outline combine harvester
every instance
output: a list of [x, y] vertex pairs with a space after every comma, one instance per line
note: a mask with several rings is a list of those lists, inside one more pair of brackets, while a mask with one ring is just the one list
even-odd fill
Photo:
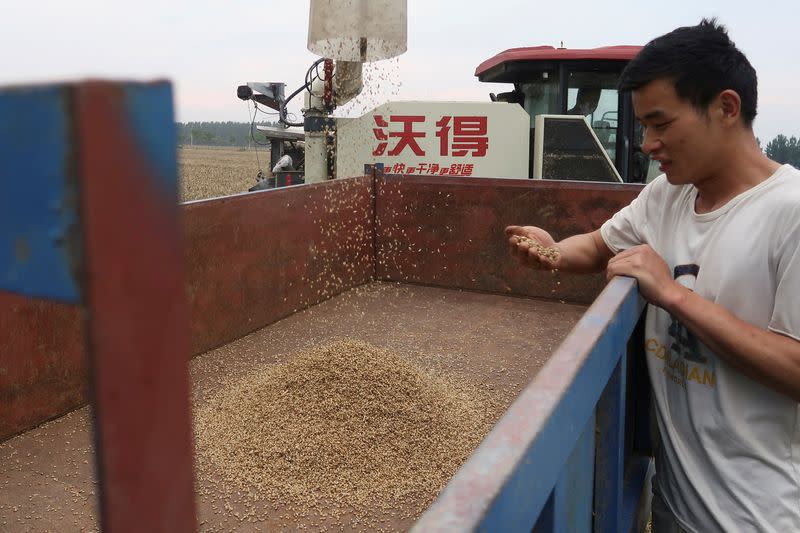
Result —
[[[353, 146], [362, 131], [382, 143], [376, 114], [337, 127], [336, 180], [327, 180], [327, 112], [306, 113], [306, 185], [178, 205], [172, 93], [169, 84], [76, 83], [0, 90], [0, 158], [5, 175], [25, 178], [0, 181], [0, 333], [0, 531], [80, 530], [98, 522], [104, 531], [121, 532], [277, 528], [274, 516], [258, 526], [216, 513], [197, 498], [193, 479], [189, 359], [221, 347], [207, 375], [191, 374], [201, 382], [245, 372], [254, 362], [224, 347], [259, 329], [259, 354], [269, 360], [285, 345], [301, 344], [304, 336], [320, 329], [390, 346], [394, 339], [423, 349], [460, 341], [460, 353], [442, 363], [454, 372], [515, 396], [502, 417], [415, 525], [401, 519], [386, 526], [419, 531], [622, 532], [641, 530], [649, 510], [648, 383], [637, 325], [644, 307], [633, 280], [522, 271], [509, 259], [503, 227], [522, 220], [551, 229], [556, 238], [596, 228], [640, 192], [639, 184], [513, 179], [527, 176], [528, 137], [519, 143], [521, 161], [508, 161], [509, 172], [480, 179], [431, 172], [391, 173], [395, 160], [376, 161]], [[525, 133], [530, 119], [516, 103], [485, 103], [474, 107], [388, 104], [381, 112], [388, 122], [414, 126], [416, 117], [447, 116], [468, 138], [446, 146], [453, 151], [495, 149], [495, 121], [514, 116]], [[405, 5], [393, 20], [392, 28], [402, 27], [402, 45], [387, 41], [381, 18], [338, 17], [363, 22], [364, 34], [313, 23], [331, 2], [312, 2], [311, 44], [325, 27], [341, 32], [325, 38], [363, 62], [405, 50]], [[67, 415], [88, 402], [92, 408], [94, 456], [76, 455], [76, 442], [89, 438]], [[368, 289], [373, 282], [389, 282], [409, 296], [404, 305], [392, 299], [392, 292]], [[332, 317], [331, 305], [345, 297], [363, 304]], [[444, 137], [433, 134], [423, 140], [444, 147]], [[362, 15], [381, 2], [364, 1]], [[495, 362], [503, 363], [504, 376], [493, 372]], [[389, 130], [386, 138], [412, 141]], [[488, 171], [474, 163], [474, 176]]]
[[[306, 72], [305, 83], [286, 97], [283, 82], [250, 82], [237, 88], [238, 98], [276, 110], [282, 127], [256, 126], [270, 143], [272, 178], [259, 174], [251, 191], [301, 183], [315, 183], [336, 177], [357, 175], [365, 163], [381, 166], [389, 173], [449, 177], [494, 177], [644, 183], [659, 175], [658, 168], [641, 149], [643, 128], [634, 115], [630, 93], [617, 91], [619, 75], [641, 46], [616, 46], [579, 50], [543, 46], [509, 49], [479, 64], [474, 74], [481, 82], [510, 83], [513, 90], [497, 95], [490, 93], [491, 102], [402, 101], [386, 103], [355, 119], [333, 117], [334, 110], [356, 98], [363, 89], [362, 64], [402, 54], [406, 49], [405, 26], [394, 23], [403, 16], [398, 3], [379, 2], [374, 9], [387, 13], [363, 28], [356, 22], [368, 20], [368, 11], [354, 15], [344, 13], [355, 5], [347, 2], [312, 3], [308, 49], [326, 58], [315, 61]], [[303, 122], [291, 122], [287, 109], [288, 102], [303, 95]], [[361, 35], [367, 35], [368, 47], [360, 46]]]

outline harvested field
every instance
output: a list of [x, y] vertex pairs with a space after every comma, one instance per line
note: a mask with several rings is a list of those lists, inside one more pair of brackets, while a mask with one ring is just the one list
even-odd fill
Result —
[[[189, 147], [185, 146], [178, 148], [180, 187], [180, 201], [198, 200], [247, 192], [248, 188], [254, 185], [259, 167], [255, 151], [233, 147], [211, 147], [199, 146]], [[258, 158], [264, 171], [268, 172], [270, 152], [259, 147]]]

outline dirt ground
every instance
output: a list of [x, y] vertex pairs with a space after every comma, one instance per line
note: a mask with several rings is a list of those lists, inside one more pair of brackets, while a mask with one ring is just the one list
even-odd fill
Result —
[[259, 164], [264, 171], [268, 172], [270, 152], [261, 147], [257, 150], [232, 147], [182, 146], [178, 148], [178, 153], [180, 184], [180, 201], [198, 200], [247, 192], [248, 188], [255, 185]]

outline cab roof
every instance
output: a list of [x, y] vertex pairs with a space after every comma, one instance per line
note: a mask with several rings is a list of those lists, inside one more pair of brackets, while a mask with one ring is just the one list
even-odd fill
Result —
[[575, 49], [557, 48], [550, 46], [541, 46], [514, 48], [503, 51], [481, 63], [476, 69], [475, 74], [481, 81], [505, 81], [502, 75], [506, 70], [506, 66], [511, 63], [521, 62], [526, 63], [535, 62], [588, 61], [620, 61], [625, 62], [629, 61], [641, 50], [642, 46], [620, 45], [586, 49]]

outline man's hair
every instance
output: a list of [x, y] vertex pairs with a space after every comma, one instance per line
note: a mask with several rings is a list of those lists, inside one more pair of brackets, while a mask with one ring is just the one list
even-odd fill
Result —
[[679, 97], [689, 102], [700, 112], [705, 114], [711, 101], [724, 90], [730, 89], [736, 92], [741, 100], [741, 113], [745, 126], [751, 127], [757, 112], [757, 77], [754, 69], [745, 56], [730, 39], [724, 26], [717, 23], [716, 19], [703, 19], [698, 25], [678, 28], [649, 42], [631, 61], [622, 72], [619, 84], [619, 90], [636, 90], [657, 79], [671, 80]]

